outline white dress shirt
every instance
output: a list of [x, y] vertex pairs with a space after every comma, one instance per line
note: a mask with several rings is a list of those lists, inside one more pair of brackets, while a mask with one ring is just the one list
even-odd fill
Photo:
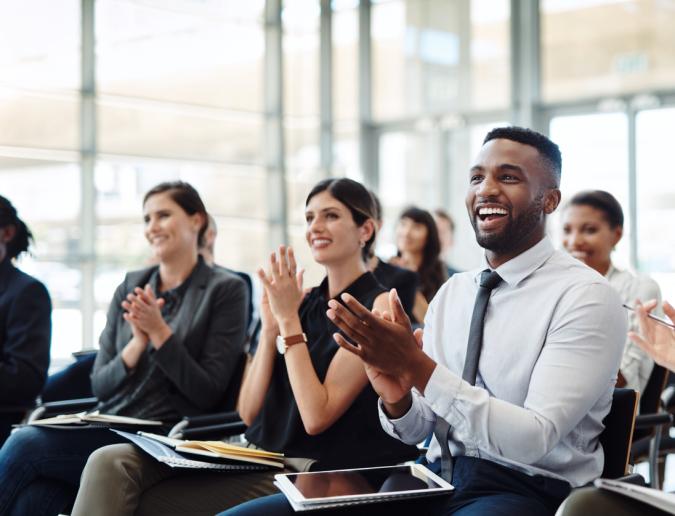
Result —
[[[618, 293], [622, 301], [630, 306], [634, 305], [636, 298], [644, 302], [654, 298], [659, 302], [659, 306], [652, 312], [656, 315], [662, 315], [660, 304], [661, 298], [660, 290], [656, 282], [647, 276], [635, 275], [628, 271], [618, 269], [611, 265], [605, 276], [609, 283]], [[646, 386], [654, 364], [653, 360], [640, 348], [626, 337], [624, 350], [620, 366], [621, 373], [626, 381], [626, 387], [643, 392]], [[629, 330], [639, 333], [639, 326], [635, 312], [627, 312], [629, 320]]]
[[[453, 456], [467, 455], [484, 458], [530, 474], [539, 474], [568, 481], [573, 487], [585, 484], [602, 474], [604, 456], [598, 437], [603, 429], [602, 421], [609, 410], [626, 334], [627, 320], [618, 295], [602, 276], [567, 254], [555, 251], [549, 239], [545, 238], [530, 249], [495, 269], [504, 280], [492, 293], [485, 318], [483, 344], [476, 387], [461, 379], [469, 333], [470, 322], [480, 274], [483, 269], [456, 274], [443, 285], [430, 305], [425, 319], [424, 351], [437, 362], [423, 395], [413, 390], [412, 408], [398, 420], [388, 420], [379, 402], [380, 420], [385, 431], [407, 443], [420, 443], [434, 428], [436, 414], [446, 419], [453, 429], [449, 445]], [[427, 455], [430, 462], [440, 458], [440, 448], [434, 437]]]

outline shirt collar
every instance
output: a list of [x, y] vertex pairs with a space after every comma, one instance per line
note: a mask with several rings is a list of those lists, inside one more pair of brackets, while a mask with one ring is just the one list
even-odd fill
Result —
[[[522, 253], [496, 268], [496, 271], [506, 283], [512, 286], [516, 286], [523, 280], [529, 276], [551, 257], [554, 252], [554, 248], [549, 238], [546, 235], [541, 241]], [[492, 270], [484, 254], [482, 260], [483, 267], [474, 273], [474, 281], [479, 284], [481, 272], [486, 269]]]

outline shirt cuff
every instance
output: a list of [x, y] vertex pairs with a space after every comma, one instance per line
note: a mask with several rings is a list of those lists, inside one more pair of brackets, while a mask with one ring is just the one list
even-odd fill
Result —
[[452, 419], [450, 415], [456, 399], [462, 388], [463, 380], [443, 366], [438, 363], [428, 381], [424, 393], [424, 397], [432, 409], [434, 413], [445, 419], [448, 423], [453, 424]]
[[406, 435], [408, 429], [413, 429], [418, 421], [418, 411], [416, 406], [417, 396], [414, 391], [412, 394], [412, 403], [407, 413], [396, 419], [390, 419], [385, 412], [382, 399], [378, 398], [378, 410], [380, 422], [383, 429], [390, 435], [399, 439]]

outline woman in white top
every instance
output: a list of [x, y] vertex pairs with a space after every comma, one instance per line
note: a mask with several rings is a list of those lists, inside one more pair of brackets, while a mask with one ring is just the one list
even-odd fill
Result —
[[[636, 299], [645, 300], [657, 299], [660, 303], [660, 291], [658, 285], [651, 278], [615, 268], [611, 260], [611, 252], [622, 237], [624, 217], [621, 206], [613, 196], [606, 191], [595, 190], [579, 192], [569, 201], [563, 213], [563, 245], [567, 251], [604, 276], [619, 293], [625, 304], [634, 304]], [[653, 361], [647, 354], [631, 341], [627, 339], [617, 381], [617, 387], [626, 387], [643, 392], [653, 367]], [[629, 329], [637, 332], [638, 324], [635, 314], [630, 312]]]

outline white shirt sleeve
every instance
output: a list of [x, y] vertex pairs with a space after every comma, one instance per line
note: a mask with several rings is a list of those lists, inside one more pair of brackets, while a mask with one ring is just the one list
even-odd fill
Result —
[[[551, 451], [563, 437], [568, 435], [603, 395], [608, 392], [609, 384], [615, 380], [623, 347], [627, 323], [618, 295], [606, 284], [596, 283], [573, 288], [561, 298], [539, 358], [533, 370], [524, 404], [520, 406], [490, 396], [486, 389], [472, 386], [440, 364], [435, 369], [424, 391], [425, 404], [417, 403], [413, 405], [416, 414], [424, 414], [421, 407], [426, 406], [452, 424], [454, 438], [470, 447], [525, 464], [535, 463]], [[513, 342], [513, 352], [517, 353], [520, 342]], [[407, 419], [413, 412], [412, 408], [402, 419]], [[514, 313], [514, 325], [519, 323]]]

